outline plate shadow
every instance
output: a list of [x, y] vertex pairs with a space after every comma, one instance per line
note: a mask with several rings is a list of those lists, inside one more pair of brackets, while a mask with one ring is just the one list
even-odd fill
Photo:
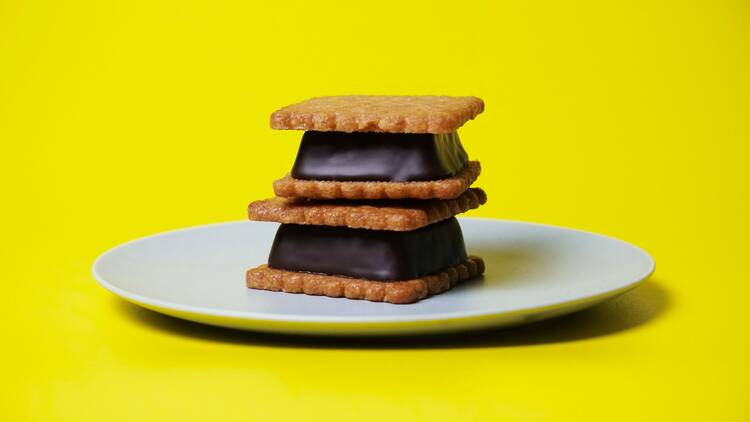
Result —
[[617, 297], [595, 306], [569, 315], [511, 328], [463, 332], [452, 334], [360, 338], [342, 337], [320, 337], [273, 334], [237, 330], [200, 324], [160, 314], [137, 306], [118, 298], [112, 298], [112, 305], [116, 311], [134, 323], [169, 335], [196, 338], [206, 341], [228, 343], [252, 346], [333, 349], [444, 349], [533, 346], [579, 341], [613, 335], [643, 326], [662, 316], [669, 310], [672, 300], [668, 292], [658, 280], [651, 279], [644, 282], [638, 287]]

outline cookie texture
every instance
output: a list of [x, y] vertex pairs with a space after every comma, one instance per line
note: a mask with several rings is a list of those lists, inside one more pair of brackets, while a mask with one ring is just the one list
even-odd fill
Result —
[[351, 299], [361, 299], [378, 302], [388, 302], [396, 304], [402, 304], [413, 303], [425, 298], [448, 290], [457, 284], [483, 274], [485, 267], [483, 260], [475, 256], [470, 256], [463, 263], [440, 272], [415, 279], [406, 281], [376, 281], [338, 276], [289, 271], [276, 269], [263, 265], [246, 271], [246, 284], [248, 288], [293, 293], [303, 293], [309, 295], [322, 295], [330, 297], [343, 297]]
[[417, 200], [387, 201], [326, 201], [297, 199], [278, 197], [252, 202], [248, 207], [249, 220], [278, 222], [285, 224], [340, 226], [375, 230], [410, 231], [441, 221], [485, 204], [487, 199], [485, 192], [479, 188], [469, 188], [456, 199], [421, 201]]
[[275, 195], [290, 198], [369, 200], [384, 199], [453, 199], [461, 195], [478, 177], [481, 172], [481, 167], [479, 161], [470, 161], [460, 172], [450, 178], [430, 181], [392, 182], [344, 181], [325, 181], [296, 179], [288, 175], [274, 182], [273, 187]]
[[449, 133], [456, 130], [469, 120], [473, 119], [484, 110], [484, 102], [479, 98], [471, 96], [460, 97], [446, 96], [379, 96], [351, 95], [316, 97], [281, 108], [271, 115], [270, 124], [272, 129], [318, 131], [364, 132], [417, 133]]

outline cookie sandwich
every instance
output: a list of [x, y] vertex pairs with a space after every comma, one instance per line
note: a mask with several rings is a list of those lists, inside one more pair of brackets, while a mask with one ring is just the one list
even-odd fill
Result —
[[447, 290], [458, 283], [481, 275], [484, 271], [483, 259], [467, 254], [461, 229], [454, 216], [485, 204], [487, 198], [484, 190], [469, 187], [481, 173], [479, 162], [469, 160], [457, 134], [457, 129], [483, 111], [484, 103], [477, 97], [419, 96], [340, 96], [315, 98], [282, 108], [271, 115], [272, 129], [305, 130], [291, 173], [273, 183], [276, 197], [250, 203], [248, 213], [250, 220], [281, 222], [270, 251], [268, 263], [246, 271], [246, 283], [248, 288], [409, 304]]

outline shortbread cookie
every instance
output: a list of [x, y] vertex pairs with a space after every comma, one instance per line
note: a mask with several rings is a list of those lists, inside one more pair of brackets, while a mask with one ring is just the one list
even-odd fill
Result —
[[375, 202], [369, 201], [329, 201], [294, 199], [278, 197], [252, 202], [248, 207], [249, 220], [278, 222], [285, 224], [340, 226], [378, 230], [405, 231], [415, 230], [478, 207], [487, 201], [486, 193], [481, 188], [469, 188], [456, 199], [422, 201], [418, 200], [386, 201]]
[[289, 175], [273, 183], [274, 192], [279, 196], [291, 198], [326, 199], [350, 199], [354, 200], [363, 199], [452, 199], [461, 195], [477, 178], [482, 170], [479, 161], [469, 161], [465, 167], [454, 176], [444, 179], [428, 181], [400, 182], [333, 181], [302, 180], [293, 178]]
[[476, 97], [426, 96], [376, 96], [352, 95], [350, 96], [330, 96], [313, 98], [281, 108], [271, 115], [270, 124], [273, 129], [354, 132], [428, 133], [446, 133], [453, 132], [469, 120], [473, 119], [484, 110], [484, 102]]
[[248, 288], [293, 293], [303, 293], [309, 295], [322, 295], [332, 297], [345, 297], [351, 299], [362, 299], [378, 302], [388, 302], [396, 304], [403, 304], [412, 303], [425, 298], [445, 291], [459, 283], [483, 274], [485, 267], [482, 259], [475, 256], [470, 256], [463, 263], [440, 272], [415, 279], [406, 281], [376, 281], [338, 276], [290, 271], [276, 269], [263, 265], [246, 271], [246, 284]]

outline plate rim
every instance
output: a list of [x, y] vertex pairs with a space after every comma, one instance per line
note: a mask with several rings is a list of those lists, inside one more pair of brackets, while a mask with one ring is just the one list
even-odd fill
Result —
[[[103, 260], [121, 248], [178, 232], [186, 232], [204, 229], [214, 226], [223, 226], [252, 223], [247, 220], [224, 221], [173, 229], [129, 240], [108, 249], [97, 256], [91, 268], [92, 274], [98, 284], [115, 295], [135, 304], [157, 311], [169, 310], [192, 315], [199, 315], [217, 318], [239, 319], [249, 321], [276, 323], [343, 325], [416, 323], [433, 321], [482, 320], [510, 316], [519, 312], [543, 312], [564, 306], [573, 308], [588, 303], [594, 303], [626, 292], [636, 287], [650, 277], [655, 272], [655, 262], [651, 255], [642, 248], [629, 242], [607, 235], [579, 229], [541, 223], [483, 217], [459, 217], [459, 220], [468, 220], [491, 221], [555, 229], [595, 236], [620, 243], [637, 251], [648, 263], [648, 269], [629, 283], [618, 288], [569, 300], [561, 300], [544, 303], [534, 307], [517, 307], [496, 312], [488, 311], [463, 311], [410, 316], [406, 318], [402, 315], [371, 315], [350, 317], [332, 316], [314, 316], [299, 314], [273, 315], [248, 311], [233, 311], [182, 304], [156, 299], [127, 291], [108, 282], [97, 270]], [[393, 306], [409, 306], [397, 305], [389, 304]]]

